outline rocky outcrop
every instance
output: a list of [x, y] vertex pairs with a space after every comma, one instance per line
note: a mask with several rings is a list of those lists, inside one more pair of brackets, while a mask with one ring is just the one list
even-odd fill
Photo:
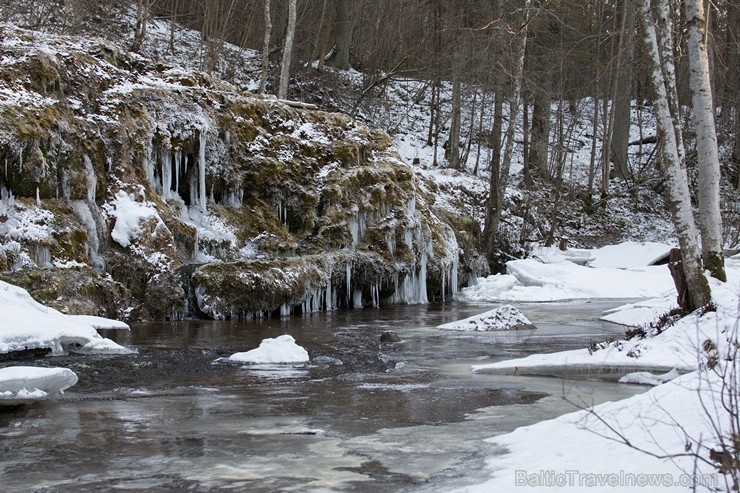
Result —
[[278, 101], [244, 93], [223, 81], [157, 64], [102, 41], [55, 37], [4, 26], [0, 72], [0, 161], [6, 166], [0, 177], [0, 264], [3, 279], [25, 286], [40, 301], [70, 313], [92, 313], [118, 318], [161, 319], [196, 315], [215, 318], [247, 317], [396, 303], [421, 303], [456, 292], [459, 284], [460, 257], [469, 265], [479, 260], [467, 237], [463, 256], [456, 231], [434, 213], [412, 168], [400, 160], [388, 136], [343, 115], [295, 108]]

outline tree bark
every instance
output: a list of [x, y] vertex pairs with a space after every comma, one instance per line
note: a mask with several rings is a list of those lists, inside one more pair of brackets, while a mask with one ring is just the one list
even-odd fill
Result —
[[462, 90], [460, 76], [458, 70], [454, 70], [453, 76], [452, 93], [452, 109], [450, 131], [446, 152], [449, 166], [456, 169], [460, 167], [460, 147], [461, 123], [461, 111], [462, 99], [461, 94]]
[[612, 110], [614, 114], [614, 120], [611, 138], [611, 150], [615, 168], [616, 176], [624, 180], [629, 178], [631, 174], [628, 163], [628, 150], [631, 116], [630, 110], [632, 91], [633, 49], [634, 51], [633, 35], [635, 27], [635, 19], [634, 10], [630, 0], [623, 0], [618, 59], [616, 73], [616, 81], [614, 91], [614, 104]]
[[263, 42], [262, 61], [259, 91], [263, 95], [266, 90], [266, 86], [269, 70], [269, 63], [270, 41], [272, 30], [271, 13], [270, 9], [271, 7], [270, 0], [264, 0], [264, 20], [265, 26]]
[[281, 99], [287, 99], [288, 93], [290, 70], [295, 32], [296, 24], [296, 0], [290, 0], [288, 8], [288, 24], [282, 58], [278, 97]]
[[720, 198], [720, 171], [713, 101], [711, 86], [707, 45], [707, 29], [703, 0], [685, 0], [685, 12], [688, 29], [687, 45], [689, 58], [690, 79], [697, 143], [698, 165], [698, 191], [699, 221], [702, 243], [702, 257], [705, 269], [709, 270], [712, 276], [724, 282], [727, 278], [724, 268], [724, 260], [723, 255]]
[[349, 0], [337, 0], [336, 7], [335, 36], [335, 42], [337, 49], [335, 57], [334, 64], [338, 69], [346, 70], [350, 68], [350, 51], [352, 31], [352, 26], [349, 14]]
[[546, 180], [550, 178], [548, 168], [550, 129], [551, 106], [550, 73], [546, 69], [539, 79], [539, 87], [534, 89], [534, 97], [532, 115], [530, 144], [527, 163], [539, 178]]
[[136, 5], [136, 21], [134, 33], [134, 38], [130, 50], [135, 53], [139, 52], [146, 36], [147, 28], [147, 23], [152, 1], [150, 0], [137, 0]]
[[[633, 0], [642, 31], [646, 54], [649, 63], [650, 81], [653, 92], [653, 104], [656, 114], [668, 196], [667, 201], [669, 205], [682, 255], [681, 267], [688, 287], [688, 294], [685, 309], [692, 311], [707, 304], [711, 298], [709, 286], [702, 269], [696, 229], [692, 213], [687, 178], [678, 147], [676, 136], [676, 116], [671, 114], [667, 88], [675, 87], [675, 81], [666, 80], [676, 74], [666, 67], [665, 57], [661, 57], [655, 26], [650, 6], [650, 0]], [[668, 17], [668, 4], [662, 0], [658, 0], [659, 15]], [[667, 39], [662, 43], [671, 43]], [[668, 59], [673, 53], [668, 52]]]

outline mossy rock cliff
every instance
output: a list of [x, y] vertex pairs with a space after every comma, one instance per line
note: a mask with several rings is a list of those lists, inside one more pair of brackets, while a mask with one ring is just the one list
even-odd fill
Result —
[[3, 278], [26, 287], [40, 301], [68, 310], [135, 319], [181, 318], [194, 315], [217, 318], [259, 316], [392, 303], [421, 303], [453, 294], [459, 286], [457, 269], [470, 270], [479, 257], [473, 243], [473, 221], [463, 214], [436, 214], [413, 169], [401, 160], [387, 135], [344, 115], [299, 108], [274, 99], [242, 92], [226, 82], [155, 63], [102, 41], [42, 35], [5, 25], [0, 40], [5, 58], [0, 67], [0, 160], [6, 167], [0, 178], [0, 268]]

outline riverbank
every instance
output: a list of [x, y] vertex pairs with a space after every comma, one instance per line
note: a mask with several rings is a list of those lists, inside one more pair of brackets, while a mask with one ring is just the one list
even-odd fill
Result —
[[[473, 371], [480, 373], [538, 374], [569, 376], [586, 371], [595, 376], [621, 368], [621, 374], [637, 369], [659, 373], [674, 368], [685, 374], [646, 392], [624, 400], [592, 406], [587, 402], [579, 403], [583, 410], [525, 427], [489, 440], [494, 451], [485, 463], [490, 479], [475, 485], [462, 487], [453, 490], [471, 493], [494, 491], [550, 491], [554, 488], [564, 488], [568, 491], [608, 492], [645, 491], [646, 487], [659, 491], [725, 491], [732, 480], [717, 471], [715, 459], [731, 438], [729, 420], [737, 421], [737, 387], [735, 361], [738, 332], [738, 296], [740, 284], [740, 259], [736, 256], [726, 260], [728, 283], [711, 281], [714, 306], [704, 313], [696, 312], [679, 319], [664, 318], [665, 325], [656, 324], [656, 314], [668, 312], [675, 304], [675, 292], [663, 293], [652, 300], [624, 305], [605, 313], [603, 319], [643, 329], [646, 334], [627, 340], [598, 341], [585, 348], [473, 366]], [[537, 300], [546, 289], [550, 294], [560, 288], [565, 296], [596, 289], [606, 294], [629, 288], [620, 281], [626, 274], [606, 269], [593, 269], [560, 263], [550, 264], [518, 260], [518, 271], [528, 275], [513, 279], [517, 298]], [[642, 291], [651, 289], [652, 268], [634, 266], [629, 274]], [[480, 300], [482, 292], [497, 293], [497, 284], [513, 281], [494, 277], [481, 283], [473, 292]], [[569, 286], [558, 285], [559, 276], [553, 272], [587, 273], [568, 277]], [[599, 279], [598, 285], [577, 285], [579, 279]], [[649, 381], [648, 375], [641, 374], [625, 381]], [[646, 273], [640, 281], [639, 269]]]

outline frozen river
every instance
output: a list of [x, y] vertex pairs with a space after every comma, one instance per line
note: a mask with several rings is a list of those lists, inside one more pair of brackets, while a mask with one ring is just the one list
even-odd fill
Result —
[[[79, 383], [60, 400], [26, 408], [0, 411], [0, 478], [2, 491], [82, 492], [103, 491], [240, 491], [261, 492], [290, 491], [436, 491], [477, 481], [484, 475], [484, 458], [500, 451], [484, 439], [591, 404], [623, 398], [645, 390], [641, 387], [595, 381], [471, 374], [469, 365], [586, 346], [590, 340], [603, 341], [606, 336], [623, 334], [623, 327], [597, 321], [601, 311], [620, 303], [602, 301], [519, 305], [519, 309], [539, 328], [530, 331], [469, 333], [439, 331], [433, 327], [491, 309], [495, 305], [452, 303], [335, 312], [249, 322], [192, 321], [135, 326], [131, 332], [109, 332], [105, 335], [139, 349], [139, 355], [108, 357], [72, 356], [42, 360], [38, 363], [69, 367], [79, 375]], [[290, 334], [310, 353], [311, 364], [289, 367], [251, 367], [215, 362], [218, 358], [256, 347], [263, 338]], [[393, 329], [403, 341], [399, 343], [380, 343], [381, 333]]]

